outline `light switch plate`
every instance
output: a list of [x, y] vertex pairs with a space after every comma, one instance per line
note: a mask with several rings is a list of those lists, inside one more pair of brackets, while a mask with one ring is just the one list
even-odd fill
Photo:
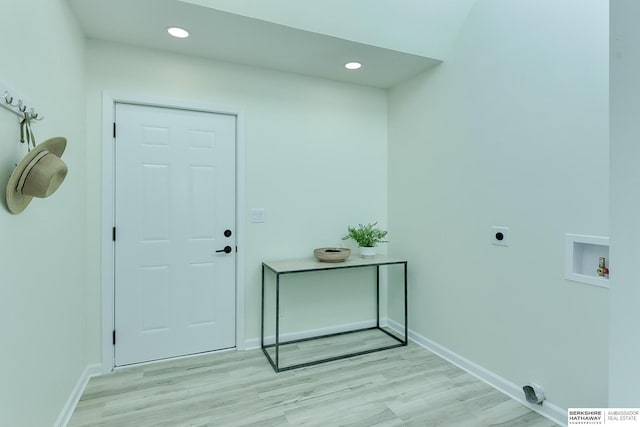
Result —
[[504, 246], [509, 246], [510, 242], [510, 232], [509, 227], [499, 226], [492, 226], [490, 232], [490, 242], [495, 245]]
[[264, 223], [265, 221], [265, 212], [264, 208], [252, 208], [251, 211], [251, 222], [254, 223]]

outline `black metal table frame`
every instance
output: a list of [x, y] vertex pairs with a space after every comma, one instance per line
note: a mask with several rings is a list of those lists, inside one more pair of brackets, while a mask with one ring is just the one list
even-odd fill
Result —
[[[347, 358], [408, 345], [407, 280], [407, 261], [382, 261], [378, 263], [360, 265], [333, 265], [322, 268], [304, 269], [278, 272], [274, 270], [266, 263], [262, 262], [262, 293], [261, 326], [261, 349], [276, 373], [280, 372]], [[280, 275], [300, 273], [314, 271], [322, 271], [353, 268], [366, 268], [369, 267], [376, 267], [376, 326], [372, 327], [316, 336], [307, 338], [280, 342], [279, 330], [280, 316]], [[279, 354], [280, 346], [300, 342], [376, 329], [380, 330], [397, 341], [399, 343], [376, 348], [354, 352], [284, 367], [279, 366]], [[380, 327], [380, 266], [403, 264], [404, 288], [404, 339], [399, 338], [386, 330]], [[265, 290], [265, 267], [275, 273], [276, 302], [275, 344], [265, 345], [264, 340]], [[275, 347], [275, 361], [269, 354], [267, 349]]]

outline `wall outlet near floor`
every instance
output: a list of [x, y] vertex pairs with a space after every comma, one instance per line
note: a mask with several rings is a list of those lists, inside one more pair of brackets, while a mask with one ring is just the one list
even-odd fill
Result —
[[510, 238], [510, 233], [508, 227], [500, 226], [492, 226], [490, 230], [490, 242], [495, 245], [504, 246], [509, 246]]

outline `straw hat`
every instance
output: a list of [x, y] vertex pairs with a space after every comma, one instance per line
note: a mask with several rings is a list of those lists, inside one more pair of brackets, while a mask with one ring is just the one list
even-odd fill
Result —
[[53, 194], [65, 179], [68, 170], [66, 165], [60, 158], [66, 147], [66, 137], [54, 137], [40, 144], [30, 151], [18, 165], [12, 173], [7, 184], [6, 198], [9, 210], [15, 214], [22, 212], [34, 197], [44, 198]]

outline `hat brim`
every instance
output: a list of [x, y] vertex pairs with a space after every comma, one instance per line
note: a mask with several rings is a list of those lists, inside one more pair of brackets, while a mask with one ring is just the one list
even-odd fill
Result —
[[33, 196], [23, 195], [17, 188], [21, 176], [27, 166], [38, 154], [45, 150], [59, 157], [61, 157], [65, 150], [67, 141], [65, 137], [55, 137], [47, 140], [37, 146], [28, 153], [19, 163], [12, 173], [7, 184], [6, 193], [7, 206], [12, 213], [16, 214], [22, 212], [32, 200]]

